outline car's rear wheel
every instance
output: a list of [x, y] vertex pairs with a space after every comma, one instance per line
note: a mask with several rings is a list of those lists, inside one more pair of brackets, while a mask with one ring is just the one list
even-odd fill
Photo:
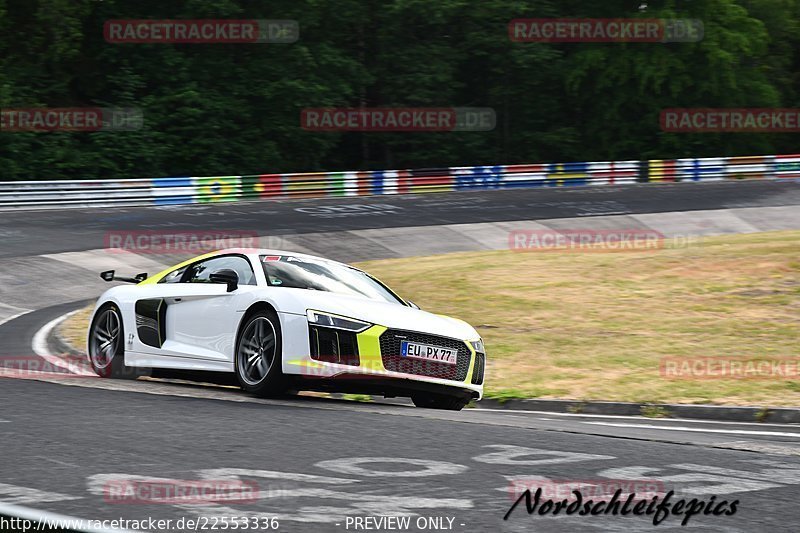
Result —
[[256, 313], [248, 318], [241, 330], [237, 343], [235, 363], [235, 372], [241, 387], [246, 391], [256, 395], [264, 397], [279, 396], [285, 394], [287, 387], [285, 377], [282, 372], [282, 341], [280, 325], [277, 315], [273, 311], [264, 310]]
[[469, 403], [469, 399], [461, 397], [457, 397], [438, 394], [418, 394], [411, 397], [415, 407], [424, 408], [446, 410], [460, 411]]
[[142, 371], [134, 367], [129, 367], [124, 364], [124, 328], [119, 309], [114, 304], [107, 304], [98, 310], [94, 317], [90, 331], [89, 346], [89, 360], [94, 371], [101, 377], [119, 379], [135, 379], [142, 375]]

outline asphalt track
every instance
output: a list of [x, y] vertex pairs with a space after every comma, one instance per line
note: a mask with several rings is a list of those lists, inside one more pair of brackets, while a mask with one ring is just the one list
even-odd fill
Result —
[[180, 207], [146, 208], [69, 209], [45, 211], [0, 212], [0, 259], [34, 255], [101, 248], [106, 245], [106, 235], [112, 231], [206, 230], [253, 231], [261, 235], [275, 235], [316, 232], [488, 222], [699, 210], [800, 205], [800, 186], [799, 182], [747, 181], [743, 182], [691, 182], [672, 184], [647, 184], [611, 187], [593, 187], [518, 189], [491, 191], [296, 200], [277, 200], [224, 204], [198, 204]]
[[[433, 521], [418, 529], [417, 519], [443, 518], [450, 531], [797, 531], [800, 527], [796, 501], [800, 495], [800, 426], [743, 424], [471, 410], [455, 413], [425, 411], [402, 405], [364, 404], [317, 398], [259, 400], [230, 388], [174, 383], [50, 377], [0, 380], [0, 501], [88, 519], [173, 519], [205, 517], [278, 517], [281, 531], [388, 531], [387, 527], [357, 529], [347, 518], [384, 515], [411, 516], [411, 531], [434, 531]], [[800, 206], [800, 188], [796, 183], [746, 182], [636, 186], [563, 190], [531, 190], [271, 202], [158, 209], [138, 208], [0, 213], [0, 285], [16, 285], [14, 302], [1, 298], [0, 358], [31, 357], [31, 339], [41, 326], [99, 294], [99, 284], [83, 284], [74, 268], [35, 270], [32, 256], [102, 248], [107, 231], [180, 229], [249, 230], [273, 234], [603, 215], [749, 207]], [[522, 505], [506, 521], [502, 519], [512, 504], [509, 486], [570, 487], [577, 483], [605, 484], [609, 480], [644, 480], [680, 497], [740, 501], [735, 516], [695, 515], [684, 529], [673, 515], [654, 527], [651, 516], [528, 516]], [[121, 504], [106, 501], [109, 488], [125, 480], [250, 480], [258, 485], [255, 501], [214, 504]]]

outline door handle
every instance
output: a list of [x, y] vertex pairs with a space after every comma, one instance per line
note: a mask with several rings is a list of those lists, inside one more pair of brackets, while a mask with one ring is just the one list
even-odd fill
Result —
[[182, 300], [182, 298], [174, 298], [174, 301], [177, 302], [181, 302]]

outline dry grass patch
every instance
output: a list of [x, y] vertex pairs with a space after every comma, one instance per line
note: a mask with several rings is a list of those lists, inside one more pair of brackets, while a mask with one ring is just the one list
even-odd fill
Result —
[[653, 402], [800, 405], [800, 382], [782, 380], [663, 380], [658, 369], [662, 357], [740, 356], [779, 357], [800, 356], [800, 232], [768, 233], [707, 238], [695, 247], [624, 253], [484, 252], [365, 262], [360, 265], [427, 310], [457, 316], [475, 325], [487, 343], [490, 361], [486, 387], [488, 395]]

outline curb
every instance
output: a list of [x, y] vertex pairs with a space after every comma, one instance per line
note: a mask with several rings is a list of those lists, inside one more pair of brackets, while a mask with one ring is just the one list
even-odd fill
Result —
[[59, 328], [57, 325], [52, 331], [47, 340], [47, 345], [50, 352], [54, 354], [65, 355], [69, 357], [81, 358], [82, 359], [86, 357], [85, 352], [74, 347], [59, 334]]
[[496, 410], [524, 410], [579, 414], [630, 416], [648, 416], [648, 412], [658, 415], [650, 418], [678, 418], [723, 421], [800, 424], [800, 409], [790, 408], [776, 408], [745, 406], [723, 406], [703, 404], [699, 405], [685, 404], [662, 404], [592, 401], [585, 402], [572, 400], [549, 399], [545, 400], [533, 399], [513, 399], [504, 401], [488, 398], [478, 403], [480, 408]]
[[[478, 408], [490, 410], [524, 410], [576, 414], [623, 416], [648, 416], [648, 412], [653, 414], [650, 418], [676, 418], [718, 421], [800, 424], [800, 409], [744, 406], [722, 406], [712, 405], [631, 403], [627, 402], [584, 401], [552, 399], [520, 399], [500, 400], [486, 398], [477, 403]], [[59, 335], [59, 328], [55, 327], [46, 342], [53, 353], [84, 358], [84, 352], [74, 347]], [[373, 401], [378, 403], [407, 404], [407, 402], [373, 396]], [[345, 394], [331, 394], [332, 398], [343, 399]]]

